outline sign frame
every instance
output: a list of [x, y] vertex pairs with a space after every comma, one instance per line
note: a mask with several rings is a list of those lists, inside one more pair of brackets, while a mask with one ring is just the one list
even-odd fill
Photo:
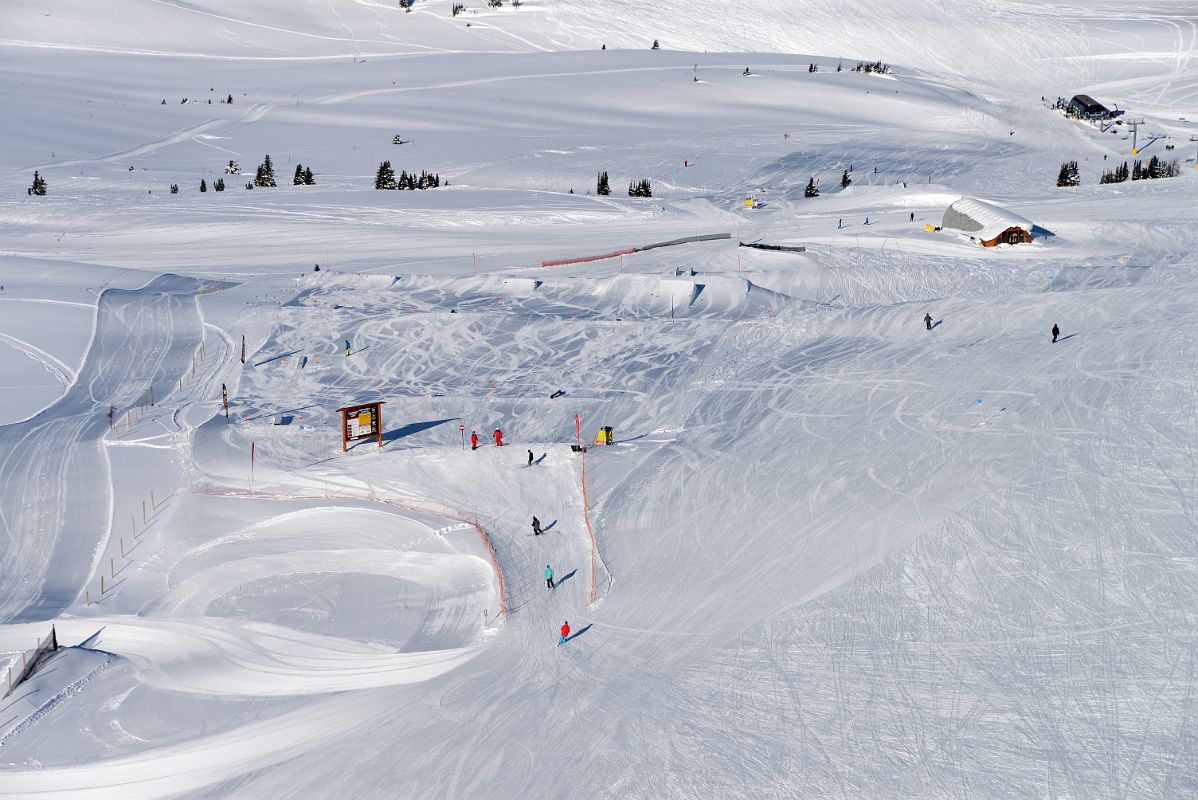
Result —
[[[383, 439], [381, 407], [386, 401], [378, 401], [343, 407], [338, 409], [341, 414], [341, 428], [343, 452], [347, 452], [349, 442], [354, 441], [377, 438], [379, 447], [383, 447]], [[368, 421], [367, 430], [362, 432], [362, 421], [365, 417]]]

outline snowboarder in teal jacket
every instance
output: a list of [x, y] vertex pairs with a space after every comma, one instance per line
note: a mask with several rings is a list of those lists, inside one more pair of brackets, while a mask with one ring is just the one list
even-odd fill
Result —
[[546, 565], [544, 575], [547, 582], [547, 588], [551, 590], [555, 588], [554, 577], [554, 572], [550, 566], [551, 565]]

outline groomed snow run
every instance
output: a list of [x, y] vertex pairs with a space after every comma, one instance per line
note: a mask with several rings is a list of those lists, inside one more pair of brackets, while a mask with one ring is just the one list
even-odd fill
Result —
[[[0, 234], [0, 668], [17, 666], [54, 625], [62, 647], [0, 703], [0, 800], [335, 798], [950, 798], [954, 800], [1198, 797], [1198, 225], [1194, 136], [1198, 134], [1198, 14], [1191, 3], [1113, 4], [762, 1], [741, 6], [525, 0], [520, 6], [416, 0], [410, 11], [371, 0], [49, 0], [5, 8], [0, 33]], [[936, 227], [951, 203], [972, 196], [1039, 227], [1031, 244], [986, 249]], [[339, 407], [382, 400], [382, 439], [341, 444]], [[1126, 112], [1122, 126], [1068, 120], [1051, 105], [1080, 92]], [[1154, 156], [1179, 163], [1179, 177], [1099, 185], [1103, 171]], [[397, 172], [439, 174], [442, 186], [413, 192], [372, 189], [383, 160]], [[245, 188], [269, 152], [278, 186]], [[1079, 187], [1054, 186], [1065, 161], [1079, 163]], [[624, 187], [646, 179], [653, 197], [631, 198]], [[857, 61], [888, 64], [888, 74], [855, 72]], [[48, 194], [27, 194], [36, 170]]]

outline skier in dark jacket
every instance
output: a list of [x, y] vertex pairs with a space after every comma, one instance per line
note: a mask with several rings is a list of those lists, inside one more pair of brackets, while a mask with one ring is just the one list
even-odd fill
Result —
[[530, 449], [528, 452], [528, 466], [532, 466], [534, 462], [534, 454]]
[[1052, 336], [1052, 342], [1057, 342], [1060, 334], [1059, 328], [1055, 322], [1051, 330]]
[[924, 319], [927, 331], [932, 329], [933, 319], [929, 312], [928, 314], [925, 314]]
[[532, 518], [532, 526], [534, 535], [539, 535], [543, 532], [540, 520], [534, 515]]

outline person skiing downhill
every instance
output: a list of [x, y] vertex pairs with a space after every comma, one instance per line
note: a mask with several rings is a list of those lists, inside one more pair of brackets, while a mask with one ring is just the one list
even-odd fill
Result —
[[930, 313], [926, 313], [924, 319], [927, 331], [932, 329], [933, 318]]
[[471, 450], [478, 450], [478, 436], [476, 432], [472, 431], [470, 436], [471, 446]]
[[494, 432], [495, 443], [497, 447], [503, 446], [502, 436], [503, 436], [501, 429], [497, 428]]
[[570, 633], [570, 628], [568, 621], [564, 621], [560, 631], [560, 637], [558, 645], [564, 644], [568, 640]]
[[528, 449], [528, 461], [527, 465], [532, 466], [534, 462], [534, 455], [532, 451]]
[[1051, 330], [1052, 336], [1052, 342], [1057, 342], [1060, 334], [1059, 328], [1055, 322]]
[[551, 567], [547, 563], [544, 574], [547, 582], [547, 588], [551, 590], [555, 588], [554, 577], [554, 572]]
[[539, 535], [543, 532], [540, 521], [535, 515], [532, 518], [532, 526], [534, 535]]

